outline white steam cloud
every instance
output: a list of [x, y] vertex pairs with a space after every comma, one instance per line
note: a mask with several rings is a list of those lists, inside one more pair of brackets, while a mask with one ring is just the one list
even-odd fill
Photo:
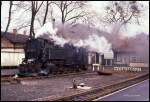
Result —
[[50, 22], [46, 24], [37, 32], [36, 37], [36, 38], [39, 37], [48, 39], [52, 39], [56, 42], [54, 43], [62, 46], [66, 43], [70, 43], [77, 47], [82, 47], [86, 48], [90, 51], [93, 51], [103, 53], [108, 52], [112, 52], [111, 48], [112, 49], [110, 42], [109, 44], [107, 40], [105, 37], [101, 36], [103, 37], [101, 37], [95, 34], [87, 35], [89, 36], [85, 39], [80, 39], [78, 40], [74, 38], [70, 37], [70, 38], [68, 37], [64, 39], [63, 37], [57, 35], [58, 29], [59, 28], [53, 28], [52, 22], [51, 24]]
[[57, 28], [53, 28], [53, 27], [52, 23], [49, 22], [45, 24], [44, 25], [36, 34], [35, 37], [36, 38], [46, 33], [49, 33], [51, 35], [56, 35], [56, 33], [58, 29]]
[[90, 51], [91, 51], [104, 52], [102, 53], [106, 52], [110, 52], [111, 50], [111, 44], [109, 43], [108, 42], [105, 37], [101, 37], [97, 35], [93, 34], [89, 36], [88, 39], [83, 40], [79, 40], [75, 45], [75, 46], [88, 48]]
[[37, 33], [35, 37], [36, 38], [41, 37], [42, 38], [49, 39], [50, 41], [50, 39], [54, 40], [55, 44], [63, 46], [64, 44], [68, 42], [68, 41], [61, 37], [58, 37], [56, 34], [58, 30], [57, 28], [53, 28], [52, 22], [51, 24], [50, 22], [45, 24], [44, 25]]

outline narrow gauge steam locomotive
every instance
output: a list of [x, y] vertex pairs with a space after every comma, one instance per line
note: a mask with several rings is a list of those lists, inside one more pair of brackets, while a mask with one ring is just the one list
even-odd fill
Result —
[[62, 47], [58, 45], [54, 44], [54, 41], [40, 38], [35, 38], [37, 39], [29, 39], [26, 43], [25, 48], [24, 46], [25, 57], [23, 60], [22, 64], [20, 64], [19, 69], [20, 75], [26, 75], [30, 73], [37, 73], [41, 75], [56, 74], [66, 73], [71, 72], [78, 72], [82, 70], [87, 70], [88, 60], [88, 53], [86, 49], [84, 48], [77, 48], [70, 44], [66, 44]]

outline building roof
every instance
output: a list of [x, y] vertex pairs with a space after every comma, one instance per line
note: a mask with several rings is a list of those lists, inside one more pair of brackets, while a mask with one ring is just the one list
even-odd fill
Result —
[[16, 34], [8, 32], [7, 31], [5, 35], [4, 32], [1, 32], [1, 39], [3, 37], [9, 40], [10, 42], [15, 43], [19, 43], [23, 44], [28, 40], [29, 36], [21, 34]]

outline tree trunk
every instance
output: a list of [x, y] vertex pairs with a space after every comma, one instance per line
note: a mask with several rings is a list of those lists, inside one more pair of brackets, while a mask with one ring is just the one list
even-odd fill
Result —
[[66, 23], [65, 22], [64, 17], [64, 12], [62, 10], [62, 24]]
[[32, 12], [31, 22], [30, 29], [30, 38], [34, 38], [34, 34], [35, 36], [34, 31], [34, 22], [35, 16]]
[[30, 32], [30, 38], [34, 38], [35, 36], [34, 27], [34, 23], [35, 17], [36, 15], [43, 3], [43, 0], [39, 7], [37, 7], [38, 3], [37, 2], [39, 1], [33, 1], [31, 2], [32, 4], [32, 12], [31, 19]]
[[44, 18], [43, 22], [43, 26], [45, 24], [48, 12], [49, 6], [48, 8], [49, 5], [47, 0], [47, 2], [46, 9]]
[[11, 18], [11, 11], [13, 3], [14, 2], [10, 1], [10, 5], [9, 12], [8, 22], [6, 27], [5, 34], [7, 32], [10, 24]]
[[32, 33], [32, 37], [35, 38], [34, 26], [35, 16], [34, 14], [33, 20]]

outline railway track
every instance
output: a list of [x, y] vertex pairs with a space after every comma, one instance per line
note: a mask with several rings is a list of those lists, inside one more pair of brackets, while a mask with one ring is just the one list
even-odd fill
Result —
[[14, 78], [14, 76], [10, 75], [5, 76], [1, 76], [1, 82], [11, 82], [9, 83], [13, 82], [11, 83], [18, 82], [19, 84], [19, 81], [26, 80], [32, 80], [39, 79], [52, 78], [61, 77], [74, 76], [81, 75], [85, 75], [98, 74], [94, 72], [90, 72], [84, 71], [83, 72], [73, 73], [64, 74], [60, 74], [56, 75], [58, 74], [54, 75], [44, 76], [40, 76], [26, 77], [20, 77]]
[[137, 83], [147, 79], [149, 78], [149, 74], [145, 74], [143, 75], [142, 75], [130, 78], [130, 79], [125, 80], [115, 83], [110, 84], [112, 85], [105, 86], [100, 88], [100, 87], [95, 88], [85, 92], [81, 92], [77, 94], [73, 94], [69, 96], [59, 97], [54, 99], [50, 99], [46, 98], [38, 99], [35, 101], [91, 101], [100, 97], [104, 96], [108, 94], [116, 91], [129, 86]]
[[17, 68], [11, 68], [13, 69], [9, 68], [2, 68], [1, 71], [1, 76], [8, 76], [17, 74], [19, 71]]

